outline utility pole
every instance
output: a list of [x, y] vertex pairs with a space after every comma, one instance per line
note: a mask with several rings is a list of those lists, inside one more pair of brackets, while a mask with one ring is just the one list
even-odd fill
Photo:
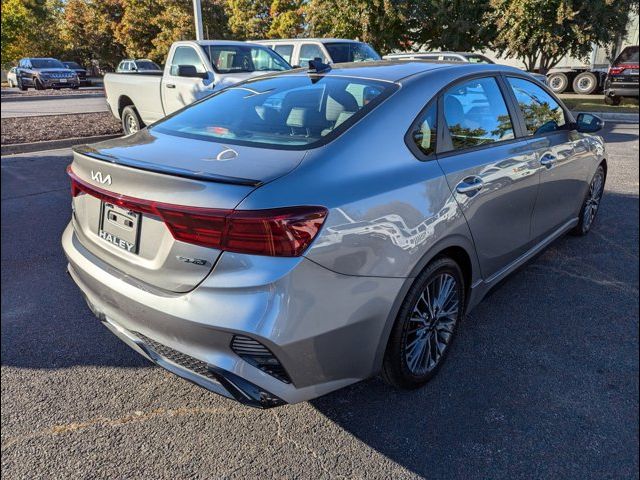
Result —
[[202, 17], [201, 4], [201, 0], [193, 0], [194, 12], [194, 19], [196, 34], [196, 40], [203, 40], [203, 30]]

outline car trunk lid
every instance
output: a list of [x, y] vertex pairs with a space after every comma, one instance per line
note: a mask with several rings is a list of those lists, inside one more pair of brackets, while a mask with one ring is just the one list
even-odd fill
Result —
[[73, 224], [79, 240], [93, 255], [124, 274], [155, 287], [174, 292], [187, 292], [199, 284], [212, 269], [220, 254], [221, 250], [176, 240], [164, 220], [148, 208], [137, 208], [130, 205], [171, 205], [189, 208], [232, 210], [257, 187], [287, 173], [297, 166], [304, 155], [304, 151], [277, 151], [237, 146], [231, 147], [212, 142], [155, 134], [145, 130], [135, 135], [88, 146], [76, 147], [69, 173], [77, 186], [82, 184], [82, 192], [75, 191], [73, 202]]

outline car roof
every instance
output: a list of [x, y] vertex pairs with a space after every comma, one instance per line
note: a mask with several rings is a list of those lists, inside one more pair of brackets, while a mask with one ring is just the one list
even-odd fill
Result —
[[[411, 77], [428, 74], [435, 71], [450, 70], [455, 78], [475, 73], [505, 72], [522, 73], [522, 70], [512, 67], [503, 65], [454, 62], [432, 62], [416, 60], [381, 60], [379, 61], [343, 63], [333, 64], [330, 70], [320, 74], [326, 76], [341, 76], [393, 82], [400, 82]], [[287, 72], [280, 73], [280, 75], [293, 75], [307, 73], [307, 69], [294, 69]]]
[[330, 43], [367, 43], [360, 41], [351, 39], [333, 38], [291, 38], [287, 39], [259, 39], [250, 41], [250, 42], [267, 43], [282, 43], [305, 42]]
[[[187, 40], [183, 41], [178, 41], [174, 43], [177, 45], [191, 45], [195, 44], [203, 46], [218, 45], [224, 46], [225, 45], [247, 45], [247, 43], [253, 43], [251, 42], [238, 41], [230, 40]], [[257, 46], [261, 46], [263, 45], [255, 44]]]

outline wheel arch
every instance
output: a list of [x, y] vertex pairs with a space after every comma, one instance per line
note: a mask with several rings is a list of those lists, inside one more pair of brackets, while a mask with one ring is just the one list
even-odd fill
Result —
[[133, 106], [135, 109], [135, 105], [131, 98], [126, 95], [121, 95], [118, 100], [118, 114], [120, 118], [121, 118], [123, 110], [128, 106]]
[[461, 235], [455, 235], [444, 239], [434, 244], [416, 264], [402, 286], [390, 310], [376, 352], [374, 367], [376, 373], [380, 371], [391, 332], [399, 312], [408, 292], [419, 274], [436, 258], [446, 256], [454, 260], [461, 268], [465, 282], [465, 303], [468, 304], [472, 287], [476, 279], [480, 275], [480, 271], [475, 252], [475, 248], [471, 240]]

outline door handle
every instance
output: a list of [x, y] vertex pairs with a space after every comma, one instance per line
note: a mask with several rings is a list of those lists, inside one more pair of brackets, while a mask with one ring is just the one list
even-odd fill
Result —
[[471, 177], [464, 178], [456, 187], [456, 191], [461, 194], [471, 195], [475, 193], [483, 188], [484, 184], [483, 180], [480, 177], [475, 176]]
[[540, 162], [541, 165], [547, 168], [551, 168], [555, 165], [557, 161], [557, 157], [551, 154], [547, 153], [541, 157]]
[[174, 88], [177, 86], [174, 84], [166, 84], [166, 87], [169, 88]]

